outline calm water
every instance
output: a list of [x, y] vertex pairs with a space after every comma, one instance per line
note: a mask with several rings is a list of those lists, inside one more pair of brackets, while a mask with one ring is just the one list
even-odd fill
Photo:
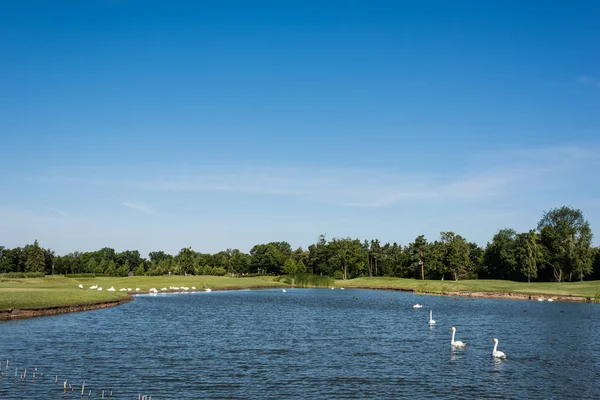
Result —
[[[77, 388], [65, 398], [81, 399], [81, 381], [86, 379], [86, 397], [91, 388], [93, 398], [100, 398], [101, 390], [112, 391], [114, 399], [137, 399], [140, 393], [156, 399], [239, 398], [266, 399], [297, 398], [320, 399], [410, 398], [417, 399], [600, 399], [600, 305], [438, 297], [396, 292], [361, 290], [289, 289], [287, 293], [276, 290], [221, 292], [136, 297], [136, 301], [114, 308], [20, 321], [0, 323], [0, 358], [3, 370], [0, 382], [0, 399], [61, 399], [64, 378]], [[450, 326], [457, 326], [457, 339], [468, 343], [465, 350], [450, 350]], [[494, 361], [491, 356], [493, 336], [500, 340], [499, 349], [507, 354], [507, 360]], [[29, 368], [27, 383], [14, 378], [14, 367]], [[429, 309], [433, 309], [437, 326], [428, 327]], [[31, 381], [31, 371], [36, 368], [45, 375]], [[425, 305], [420, 310], [410, 307], [417, 302]], [[8, 375], [5, 370], [5, 359], [10, 359]], [[60, 383], [51, 382], [56, 374]]]

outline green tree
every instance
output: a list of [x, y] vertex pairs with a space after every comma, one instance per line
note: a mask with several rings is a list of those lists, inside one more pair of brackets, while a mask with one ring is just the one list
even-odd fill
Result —
[[111, 260], [107, 262], [107, 264], [106, 268], [103, 273], [112, 276], [118, 276], [116, 264], [114, 260]]
[[271, 242], [271, 243], [255, 245], [250, 251], [251, 259], [251, 268], [259, 273], [280, 274], [283, 266], [288, 258], [290, 258], [291, 251], [288, 253], [284, 247], [283, 252], [280, 244], [286, 242]]
[[323, 234], [319, 235], [317, 243], [309, 245], [309, 253], [307, 259], [307, 270], [313, 274], [324, 275], [333, 275], [333, 272], [329, 263], [330, 256], [329, 254], [330, 250], [327, 243], [326, 236]]
[[517, 265], [516, 252], [516, 238], [517, 234], [514, 229], [505, 228], [500, 230], [495, 234], [491, 243], [486, 247], [484, 255], [484, 260], [490, 278], [497, 279], [509, 279], [516, 269]]
[[128, 261], [125, 261], [125, 263], [119, 267], [117, 269], [117, 275], [123, 277], [128, 276], [128, 274], [131, 270], [130, 266]]
[[527, 277], [527, 281], [531, 283], [531, 278], [537, 278], [538, 274], [538, 266], [543, 262], [543, 253], [542, 248], [539, 242], [539, 235], [533, 229], [528, 232], [518, 234], [516, 240], [516, 259], [519, 270], [523, 275]]
[[175, 259], [179, 266], [179, 274], [194, 274], [195, 270], [196, 260], [196, 254], [190, 247], [186, 247], [181, 249], [179, 253], [175, 258]]
[[459, 275], [465, 277], [470, 267], [469, 246], [468, 242], [463, 237], [452, 232], [441, 232], [441, 241], [444, 247], [444, 253], [443, 260], [446, 270], [454, 275], [454, 279], [458, 280]]
[[283, 272], [288, 275], [296, 275], [297, 271], [297, 263], [292, 258], [288, 258], [285, 262], [282, 268]]
[[546, 261], [553, 270], [554, 278], [557, 282], [562, 282], [567, 274], [571, 281], [573, 274], [583, 280], [584, 275], [591, 273], [593, 258], [593, 253], [591, 245], [593, 236], [588, 221], [584, 217], [582, 211], [564, 206], [544, 213], [538, 224], [538, 230], [541, 235], [541, 242], [546, 248]]
[[469, 278], [473, 279], [486, 274], [486, 270], [484, 262], [484, 249], [480, 247], [477, 243], [469, 242], [469, 256], [471, 267]]
[[425, 279], [425, 273], [424, 275], [425, 265], [425, 256], [427, 255], [428, 243], [423, 234], [414, 239], [416, 240], [407, 246], [406, 250], [408, 261], [410, 267], [413, 271], [413, 276], [421, 279]]
[[347, 238], [339, 239], [334, 238], [329, 244], [330, 250], [330, 261], [335, 270], [341, 271], [344, 280], [348, 279], [348, 277], [355, 277], [359, 276], [365, 268], [365, 265], [368, 255], [367, 249], [363, 248], [362, 244], [360, 240]]
[[145, 272], [144, 263], [142, 263], [144, 262], [140, 263], [138, 267], [134, 270], [134, 275], [137, 276], [144, 276], [146, 271]]
[[38, 242], [39, 241], [35, 240], [33, 245], [29, 245], [25, 247], [26, 260], [25, 261], [25, 272], [44, 272], [46, 263], [44, 250], [40, 247]]

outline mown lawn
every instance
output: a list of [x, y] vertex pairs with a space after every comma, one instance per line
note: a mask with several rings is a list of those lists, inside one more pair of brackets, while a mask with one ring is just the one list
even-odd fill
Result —
[[[0, 279], [0, 309], [44, 307], [91, 303], [102, 301], [115, 300], [127, 295], [126, 291], [120, 293], [119, 289], [124, 288], [139, 289], [147, 292], [151, 287], [156, 289], [185, 286], [190, 287], [195, 286], [199, 291], [206, 288], [221, 289], [288, 286], [273, 280], [273, 277], [257, 277], [237, 278], [210, 276], [180, 276], [132, 277], [67, 278], [60, 276], [48, 276], [44, 278], [11, 279], [5, 278]], [[94, 285], [104, 288], [102, 291], [88, 289]], [[112, 286], [116, 288], [115, 292], [106, 291]], [[83, 285], [83, 290], [78, 287], [79, 283]]]
[[499, 280], [485, 280], [439, 281], [392, 278], [378, 277], [376, 278], [358, 278], [344, 281], [338, 280], [335, 284], [339, 287], [358, 287], [404, 289], [427, 293], [437, 293], [462, 291], [477, 292], [509, 292], [514, 293], [565, 296], [578, 296], [594, 298], [600, 296], [600, 281], [568, 282], [557, 283], [553, 282], [518, 282]]

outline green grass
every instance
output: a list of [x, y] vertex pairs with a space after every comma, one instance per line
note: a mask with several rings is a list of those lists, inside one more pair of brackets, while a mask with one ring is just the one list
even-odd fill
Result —
[[[198, 289], [210, 288], [215, 289], [227, 289], [242, 288], [288, 286], [282, 283], [276, 282], [273, 277], [264, 276], [236, 278], [212, 276], [181, 276], [125, 277], [89, 277], [69, 278], [62, 276], [48, 276], [43, 278], [12, 279], [0, 278], [0, 309], [49, 307], [92, 303], [102, 301], [118, 300], [128, 294], [124, 292], [119, 292], [119, 288], [138, 288], [142, 291], [147, 291], [153, 287], [159, 290], [164, 287], [194, 286]], [[93, 285], [103, 287], [104, 291], [91, 290], [87, 288]], [[112, 292], [105, 291], [112, 286], [118, 291]], [[85, 289], [79, 289], [78, 284], [83, 284]]]
[[[4, 277], [0, 278], [0, 309], [48, 307], [90, 303], [114, 300], [127, 296], [126, 292], [119, 292], [119, 288], [139, 288], [143, 291], [147, 291], [151, 288], [194, 286], [199, 290], [207, 288], [218, 289], [284, 287], [289, 286], [282, 282], [277, 282], [275, 277], [264, 276], [235, 278], [212, 276], [181, 276], [125, 277], [88, 277], [69, 278], [62, 276], [48, 276], [44, 278], [13, 279]], [[440, 294], [459, 291], [480, 292], [506, 292], [536, 295], [571, 296], [589, 297], [600, 302], [600, 281], [594, 281], [555, 283], [542, 282], [528, 283], [497, 280], [425, 281], [410, 279], [377, 277], [379, 278], [360, 278], [343, 281], [331, 281], [331, 286], [344, 287], [363, 287], [377, 289], [395, 289], [414, 290], [415, 292]], [[86, 289], [93, 285], [104, 287], [103, 291]], [[112, 293], [105, 290], [113, 285], [117, 291]], [[78, 288], [79, 283], [84, 286], [84, 290]], [[328, 280], [326, 287], [330, 285]]]
[[463, 291], [474, 292], [494, 292], [515, 293], [537, 295], [572, 296], [577, 296], [594, 298], [600, 291], [600, 281], [568, 282], [557, 283], [553, 282], [534, 282], [530, 283], [499, 280], [463, 280], [455, 282], [450, 280], [440, 281], [394, 278], [379, 277], [375, 278], [358, 278], [344, 281], [336, 280], [336, 286], [351, 287], [364, 287], [369, 288], [413, 290], [422, 293], [442, 293]]

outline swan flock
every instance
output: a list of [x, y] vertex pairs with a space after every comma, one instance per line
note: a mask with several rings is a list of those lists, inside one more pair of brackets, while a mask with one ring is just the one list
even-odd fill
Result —
[[[454, 350], [454, 348], [466, 348], [467, 344], [461, 341], [455, 340], [456, 331], [456, 327], [452, 326], [449, 331], [452, 331], [451, 342], [451, 346]], [[492, 357], [495, 359], [505, 359], [507, 354], [497, 349], [498, 345], [498, 339], [493, 337], [492, 342], [494, 342], [494, 346], [492, 352]], [[432, 326], [436, 324], [436, 322], [433, 318], [432, 314], [432, 310], [428, 310], [430, 311], [428, 325]], [[424, 307], [420, 304], [416, 304], [411, 307], [415, 308], [419, 308]]]

